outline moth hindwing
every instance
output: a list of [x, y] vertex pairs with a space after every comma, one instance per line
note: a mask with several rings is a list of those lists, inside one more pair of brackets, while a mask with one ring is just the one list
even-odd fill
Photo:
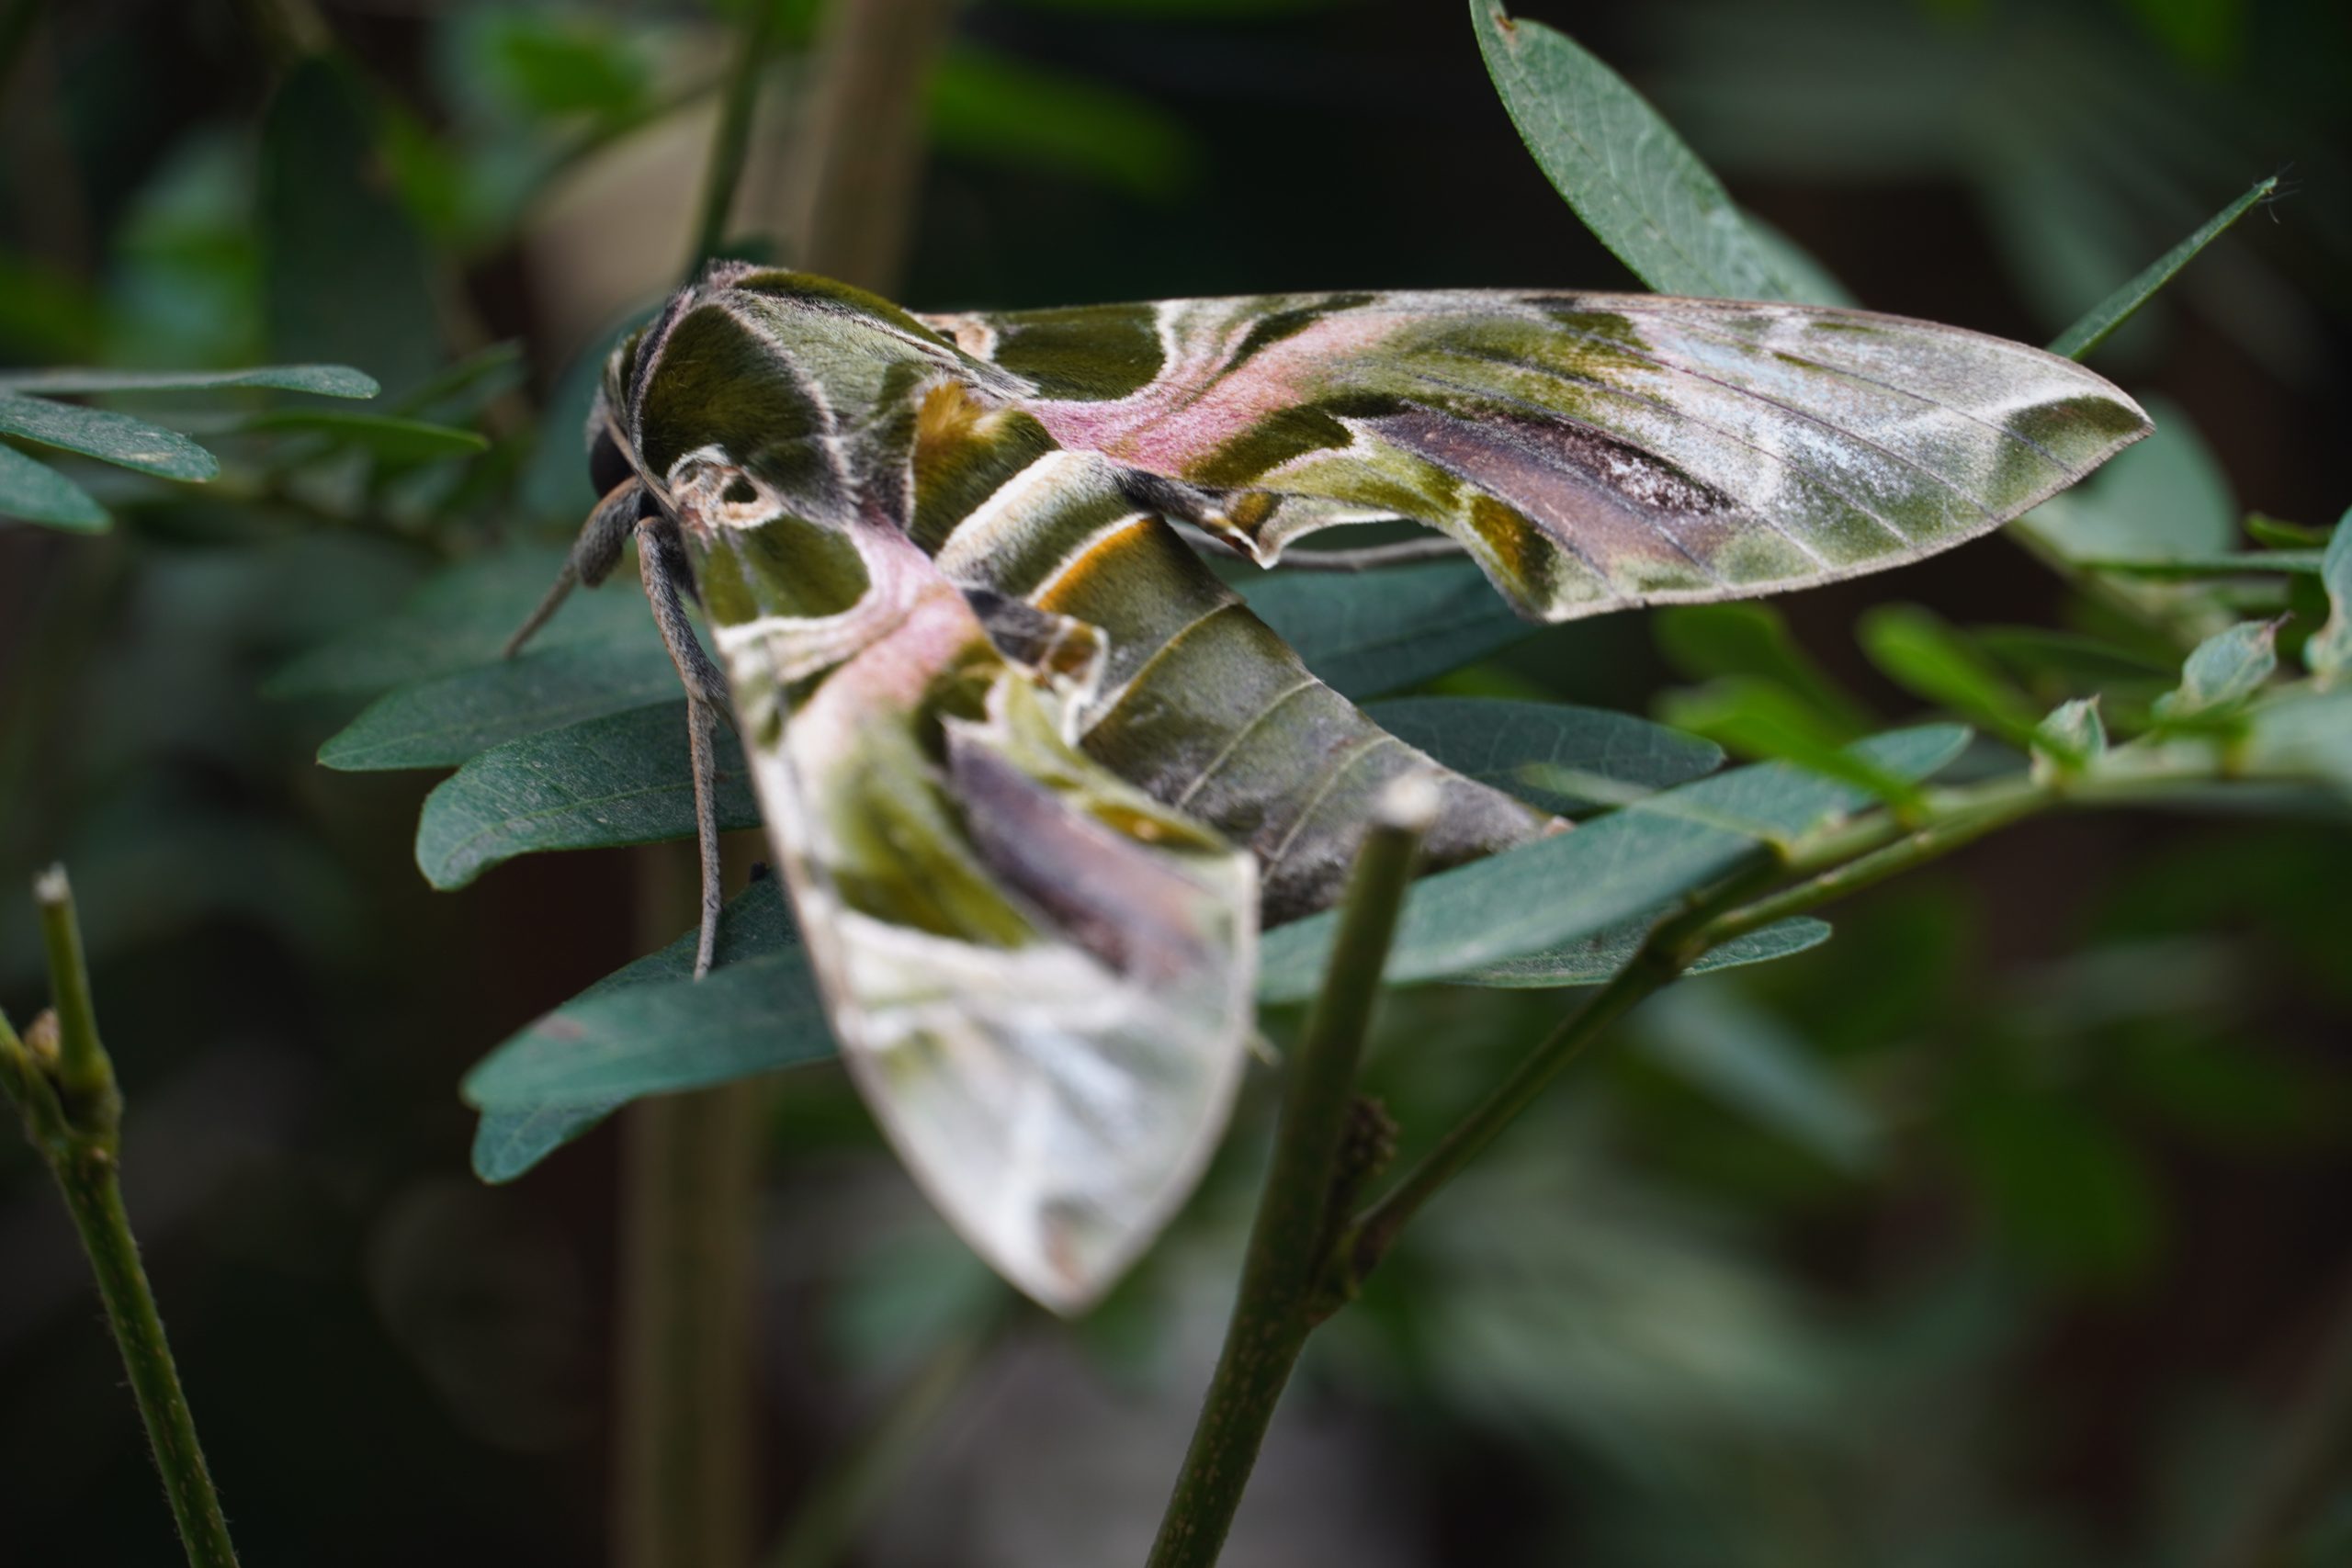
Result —
[[1428, 775], [1441, 800], [1426, 856], [1438, 868], [1508, 849], [1566, 824], [1430, 761], [1325, 686], [1197, 558], [1171, 525], [1201, 527], [1265, 564], [1298, 536], [1340, 525], [1403, 518], [1452, 536], [1524, 615], [1559, 620], [1643, 603], [1747, 596], [1895, 565], [1977, 536], [2072, 481], [2148, 428], [2131, 400], [2071, 362], [1977, 333], [1861, 312], [1634, 296], [1477, 292], [1285, 296], [926, 318], [807, 274], [720, 266], [613, 355], [593, 425], [614, 512], [634, 506], [641, 544], [691, 559], [771, 832], [843, 1053], [878, 1121], [949, 1220], [1010, 1280], [1057, 1310], [1080, 1309], [1114, 1280], [1182, 1202], [1220, 1134], [1245, 1057], [1258, 929], [1330, 903], [1383, 790], [1400, 775]]

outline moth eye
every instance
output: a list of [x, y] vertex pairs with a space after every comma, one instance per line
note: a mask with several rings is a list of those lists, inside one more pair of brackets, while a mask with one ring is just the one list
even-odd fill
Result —
[[614, 488], [633, 478], [633, 471], [608, 428], [600, 428], [594, 436], [588, 455], [590, 478], [596, 493], [601, 496], [609, 494]]

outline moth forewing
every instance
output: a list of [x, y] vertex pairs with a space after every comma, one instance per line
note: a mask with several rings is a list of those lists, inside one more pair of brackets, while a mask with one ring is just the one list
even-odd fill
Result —
[[[848, 1065], [885, 1132], [944, 1215], [998, 1270], [1050, 1308], [1075, 1312], [1092, 1301], [1153, 1237], [1190, 1190], [1225, 1124], [1251, 1032], [1257, 911], [1255, 866], [1246, 853], [1121, 782], [1069, 744], [1069, 709], [1099, 678], [1100, 643], [1043, 628], [1033, 668], [1000, 652], [967, 600], [892, 520], [851, 504], [822, 523], [805, 514], [752, 453], [706, 440], [673, 457], [664, 487], [690, 543], [728, 671], [772, 839]], [[657, 369], [643, 397], [659, 412], [664, 384]], [[769, 428], [807, 427], [783, 408]]]
[[1250, 1036], [1258, 925], [1327, 906], [1389, 784], [1427, 773], [1441, 806], [1423, 844], [1431, 867], [1496, 852], [1566, 825], [1430, 761], [1326, 687], [1183, 544], [1173, 524], [1199, 525], [1264, 562], [1312, 530], [1375, 518], [1413, 519], [1458, 539], [1523, 614], [1557, 620], [1634, 604], [1750, 595], [1890, 566], [1976, 536], [2074, 479], [2148, 428], [2131, 400], [2073, 363], [1978, 334], [1859, 312], [1634, 296], [1515, 293], [1303, 295], [919, 319], [883, 300], [810, 276], [728, 265], [683, 293], [610, 363], [598, 418], [649, 496], [640, 542], [685, 546], [722, 656], [775, 851], [851, 1069], [893, 1145], [947, 1217], [1001, 1272], [1050, 1307], [1074, 1311], [1102, 1292], [1183, 1201], [1222, 1131]]
[[1455, 291], [1272, 296], [931, 319], [961, 345], [1026, 381], [1025, 410], [1061, 445], [1088, 448], [1204, 499], [1199, 522], [1270, 563], [1296, 537], [1374, 515], [1410, 519], [1454, 536], [1522, 614], [1559, 621], [1637, 604], [1754, 596], [1893, 567], [1977, 536], [2076, 480], [2151, 427], [2131, 398], [2072, 360], [1962, 329], [1856, 310], [1637, 295]]

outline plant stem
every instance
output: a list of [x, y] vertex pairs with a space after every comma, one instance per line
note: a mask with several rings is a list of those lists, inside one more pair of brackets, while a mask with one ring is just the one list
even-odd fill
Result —
[[796, 265], [877, 292], [890, 293], [901, 270], [924, 156], [922, 94], [956, 9], [955, 0], [836, 0], [828, 6], [815, 89], [799, 130], [789, 180], [775, 217]]
[[739, 39], [707, 165], [693, 249], [688, 260], [688, 280], [718, 254], [726, 238], [726, 229], [745, 164], [755, 106], [779, 7], [771, 0], [757, 0]]
[[[1730, 940], [1863, 888], [1939, 856], [2061, 799], [2061, 786], [2005, 778], [1945, 805], [1947, 814], [1885, 843], [1889, 818], [1875, 817], [1824, 837], [1791, 860], [1733, 877], [1679, 915], [1661, 923], [1624, 968], [1538, 1044], [1510, 1075], [1351, 1226], [1329, 1266], [1350, 1282], [1368, 1273], [1417, 1212], [1537, 1099], [1553, 1079], [1606, 1029], [1641, 1001], [1669, 985], [1709, 951]], [[1792, 871], [1804, 874], [1826, 863], [1826, 869], [1751, 903], [1750, 896]]]
[[121, 1101], [109, 1058], [97, 1036], [80, 935], [69, 883], [62, 868], [51, 868], [35, 885], [53, 990], [54, 1011], [35, 1021], [32, 1041], [21, 1040], [0, 1017], [0, 1089], [17, 1103], [29, 1138], [52, 1174], [85, 1247], [191, 1568], [235, 1568], [237, 1560], [122, 1200], [119, 1183]]
[[2024, 784], [1985, 793], [1954, 814], [1935, 820], [1879, 848], [1832, 865], [1822, 873], [1712, 919], [1696, 934], [1702, 952], [1879, 883], [2054, 804], [2061, 796], [2055, 785]]
[[[621, 1288], [615, 1498], [616, 1561], [625, 1568], [744, 1568], [752, 1554], [752, 1331], [759, 1131], [766, 1085], [748, 1081], [638, 1101], [622, 1116]], [[661, 942], [695, 919], [696, 868], [678, 846], [662, 844], [638, 851], [639, 926], [647, 943]]]
[[1204, 1568], [1218, 1557], [1280, 1396], [1314, 1322], [1311, 1306], [1333, 1218], [1332, 1200], [1362, 1046], [1419, 840], [1435, 812], [1435, 787], [1417, 778], [1411, 799], [1392, 795], [1364, 842], [1348, 889], [1330, 965], [1297, 1049], [1232, 1315], [1217, 1365], [1148, 1562], [1151, 1568]]
[[1599, 991], [1546, 1035], [1486, 1099], [1442, 1137], [1437, 1145], [1351, 1226], [1333, 1266], [1356, 1281], [1370, 1272], [1420, 1207], [1455, 1176], [1537, 1098], [1557, 1074], [1579, 1055], [1609, 1026], [1640, 1002], [1678, 977], [1697, 954], [1679, 960], [1668, 956], [1653, 938]]

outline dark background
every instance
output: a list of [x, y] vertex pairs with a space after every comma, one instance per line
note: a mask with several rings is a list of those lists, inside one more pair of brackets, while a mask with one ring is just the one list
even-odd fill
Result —
[[[1837, 941], [1786, 964], [1690, 987], [1723, 1027], [1792, 1042], [1864, 1116], [1866, 1153], [1843, 1163], [1667, 1069], [1642, 1039], [1565, 1088], [1316, 1345], [1236, 1543], [1234, 1562], [2190, 1564], [2247, 1491], [2350, 1304], [2352, 845], [2339, 824], [2150, 817], [2037, 822], [1836, 913]], [[576, 1564], [602, 1558], [610, 1429], [615, 1141], [607, 1130], [506, 1190], [474, 1183], [456, 1079], [492, 1043], [654, 942], [631, 914], [642, 851], [521, 860], [459, 895], [430, 893], [409, 858], [422, 776], [325, 773], [310, 758], [348, 710], [260, 694], [288, 656], [393, 604], [430, 562], [411, 542], [324, 530], [288, 506], [146, 494], [98, 540], [0, 527], [0, 889], [62, 856], [83, 891], [102, 1019], [130, 1093], [130, 1201], [248, 1562]], [[2285, 170], [2291, 193], [2215, 248], [2098, 363], [2183, 412], [2245, 509], [2322, 525], [2345, 506], [2352, 310], [2352, 20], [2328, 0], [1532, 5], [1645, 90], [1748, 206], [1873, 306], [2041, 342], [2261, 175]], [[1492, 95], [1462, 7], [1437, 0], [978, 0], [956, 21], [901, 299], [923, 309], [1338, 287], [1634, 285], [1549, 188]], [[443, 340], [403, 338], [383, 279], [355, 275], [327, 335], [389, 384], [458, 347], [519, 338], [528, 375], [491, 423], [500, 453], [456, 540], [565, 533], [577, 518], [527, 488], [535, 406], [609, 317], [658, 291], [678, 265], [705, 124], [610, 110], [707, 71], [724, 39], [697, 6], [464, 6], [424, 0], [327, 0], [322, 13], [387, 110], [379, 169], [430, 264]], [[231, 4], [86, 0], [34, 13], [0, 93], [0, 363], [243, 364], [313, 347], [275, 315], [254, 203], [312, 198], [258, 165], [272, 72]], [[1235, 1157], [1144, 1276], [1076, 1331], [1018, 1319], [898, 1486], [868, 1562], [1120, 1562], [1161, 1501], [1224, 1308], [1264, 1107], [1250, 1105]], [[779, 1098], [763, 1250], [761, 1492], [780, 1519], [905, 1365], [905, 1337], [989, 1296], [879, 1154], [841, 1085], [820, 1073]], [[167, 1519], [69, 1233], [29, 1154], [0, 1139], [0, 1564], [170, 1562]], [[2053, 624], [2068, 612], [2056, 579], [2001, 540], [1783, 603], [1804, 647], [1894, 720], [1915, 706], [1870, 671], [1849, 633], [1864, 605], [1909, 598], [1971, 623]], [[1567, 998], [1434, 992], [1390, 1007], [1374, 1073], [1409, 1128], [1476, 1091]], [[1540, 636], [1476, 679], [1639, 712], [1677, 678], [1639, 615]], [[603, 96], [588, 64], [545, 81], [516, 66], [505, 25], [639, 63]], [[0, 998], [21, 1023], [40, 1002], [28, 906], [0, 903]], [[594, 133], [605, 142], [553, 183], [498, 172], [525, 150]], [[2352, 1490], [2319, 1506], [2307, 1562], [2352, 1562]]]

